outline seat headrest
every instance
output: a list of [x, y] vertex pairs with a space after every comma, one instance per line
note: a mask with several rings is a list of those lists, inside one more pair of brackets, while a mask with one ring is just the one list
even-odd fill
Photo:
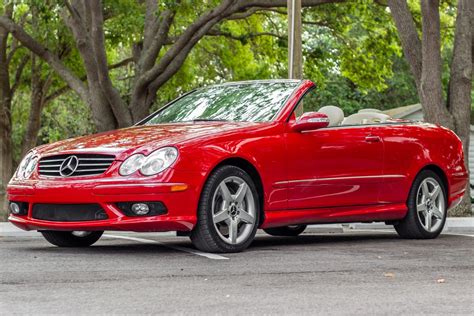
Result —
[[330, 106], [325, 106], [321, 107], [318, 111], [319, 113], [323, 113], [327, 115], [329, 119], [329, 125], [327, 126], [336, 126], [341, 124], [341, 123], [344, 119], [344, 114], [343, 110], [336, 106], [328, 105]]

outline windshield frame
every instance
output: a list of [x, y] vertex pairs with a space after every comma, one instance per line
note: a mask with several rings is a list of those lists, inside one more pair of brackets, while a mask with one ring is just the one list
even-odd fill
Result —
[[[282, 111], [284, 111], [290, 101], [298, 90], [304, 80], [294, 79], [275, 79], [273, 80], [259, 80], [237, 81], [230, 82], [205, 86], [193, 89], [185, 93], [173, 100], [164, 105], [163, 107], [157, 110], [138, 122], [133, 125], [136, 126], [144, 125], [163, 111], [174, 104], [181, 99], [201, 89], [214, 87], [250, 84], [260, 84], [283, 83], [295, 83], [295, 86], [291, 92], [282, 103], [281, 107], [278, 109], [268, 121], [260, 122], [254, 122], [259, 123], [274, 122], [279, 116]], [[183, 121], [179, 122], [158, 123], [152, 125], [173, 124], [179, 124], [193, 122], [191, 121]], [[227, 121], [230, 122], [252, 122], [250, 121]]]

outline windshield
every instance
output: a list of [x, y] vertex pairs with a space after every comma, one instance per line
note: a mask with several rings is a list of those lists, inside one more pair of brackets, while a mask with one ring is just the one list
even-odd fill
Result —
[[167, 107], [160, 111], [153, 117], [145, 123], [147, 125], [165, 123], [193, 121], [238, 121], [261, 122], [270, 121], [281, 108], [294, 89], [298, 86], [299, 82], [274, 82], [260, 83], [248, 83], [224, 85], [212, 86], [197, 90], [177, 100]]

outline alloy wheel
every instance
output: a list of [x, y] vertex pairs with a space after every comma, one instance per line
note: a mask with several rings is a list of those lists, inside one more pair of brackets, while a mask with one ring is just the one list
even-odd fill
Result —
[[416, 207], [418, 219], [423, 227], [427, 232], [436, 232], [442, 223], [446, 212], [445, 198], [442, 186], [434, 178], [428, 177], [421, 182], [417, 192]]
[[220, 238], [225, 242], [229, 244], [239, 244], [245, 241], [252, 233], [253, 229], [256, 224], [256, 213], [255, 200], [252, 191], [247, 183], [242, 178], [235, 176], [230, 176], [221, 181], [214, 193], [212, 201], [212, 215], [213, 223]]

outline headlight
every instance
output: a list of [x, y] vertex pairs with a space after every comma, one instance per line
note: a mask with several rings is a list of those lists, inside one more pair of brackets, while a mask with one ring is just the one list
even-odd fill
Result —
[[17, 177], [21, 179], [28, 179], [32, 174], [36, 168], [37, 163], [38, 161], [38, 157], [33, 154], [35, 153], [31, 152], [24, 157], [24, 158], [20, 164], [17, 171]]
[[132, 174], [138, 170], [144, 175], [149, 176], [154, 175], [163, 171], [171, 166], [176, 160], [178, 156], [178, 150], [173, 147], [164, 147], [154, 152], [148, 156], [145, 156], [141, 154], [137, 154], [133, 155], [125, 160], [122, 164], [119, 169], [119, 174], [123, 176], [127, 176]]
[[137, 154], [131, 156], [124, 161], [121, 165], [119, 169], [119, 171], [120, 175], [125, 176], [132, 174], [142, 167], [142, 165], [145, 160], [145, 156], [141, 154]]
[[165, 147], [154, 152], [149, 156], [146, 159], [143, 165], [140, 169], [141, 174], [148, 176], [156, 174], [168, 168], [174, 163], [178, 156], [178, 150], [173, 147]]

